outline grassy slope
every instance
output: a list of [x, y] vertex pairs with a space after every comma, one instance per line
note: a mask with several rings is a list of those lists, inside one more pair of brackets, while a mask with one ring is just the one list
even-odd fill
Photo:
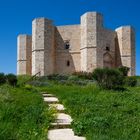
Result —
[[46, 139], [47, 132], [48, 128], [51, 118], [51, 112], [48, 111], [48, 108], [44, 103], [40, 94], [36, 94], [38, 92], [32, 89], [18, 88], [13, 88], [9, 86], [5, 85], [4, 86], [0, 86], [0, 140], [6, 140], [10, 139], [21, 140], [41, 140]]
[[51, 93], [56, 94], [62, 103], [66, 106], [67, 110], [72, 116], [74, 120], [73, 124], [73, 128], [77, 134], [86, 136], [88, 140], [139, 140], [140, 136], [140, 87], [131, 88], [127, 91], [124, 92], [106, 91], [98, 89], [96, 86], [92, 85], [84, 86], [85, 87], [75, 86], [58, 85], [54, 85], [43, 89]]

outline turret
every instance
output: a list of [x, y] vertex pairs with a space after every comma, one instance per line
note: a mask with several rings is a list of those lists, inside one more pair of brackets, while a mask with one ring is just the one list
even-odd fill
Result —
[[120, 52], [121, 62], [122, 66], [126, 66], [130, 68], [129, 75], [131, 76], [135, 75], [135, 68], [136, 64], [135, 55], [135, 33], [134, 29], [130, 26], [125, 26], [121, 27], [117, 29], [116, 28], [117, 36], [118, 44], [117, 42]]
[[49, 20], [45, 18], [36, 18], [32, 23], [32, 36], [33, 34], [32, 43], [33, 41], [32, 48], [32, 75], [34, 75], [39, 72], [41, 72], [41, 76], [52, 74], [54, 70], [54, 56], [53, 58], [54, 52], [54, 27], [51, 20]]
[[18, 49], [17, 54], [18, 52], [17, 57], [17, 75], [26, 75], [24, 74], [28, 75], [31, 75], [31, 60], [32, 54], [31, 56], [32, 41], [32, 37], [28, 35], [19, 35], [17, 41], [17, 45]]
[[83, 71], [92, 72], [97, 66], [97, 47], [99, 47], [98, 37], [101, 29], [103, 28], [103, 20], [102, 15], [96, 12], [88, 12], [81, 16], [81, 50], [81, 71]]

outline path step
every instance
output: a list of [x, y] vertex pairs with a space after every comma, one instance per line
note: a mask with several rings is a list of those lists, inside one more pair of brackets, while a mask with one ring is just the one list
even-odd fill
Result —
[[64, 106], [61, 104], [49, 104], [49, 106], [56, 109], [57, 111], [62, 112], [65, 110]]
[[68, 115], [64, 113], [58, 113], [56, 119], [54, 123], [51, 123], [52, 127], [55, 128], [67, 128], [71, 126], [71, 122], [73, 121], [70, 115]]
[[72, 129], [55, 129], [53, 130], [49, 130], [48, 135], [48, 139], [51, 140], [87, 140], [83, 137], [79, 137], [74, 135], [74, 133]]
[[54, 97], [44, 97], [44, 101], [48, 103], [49, 104], [54, 104], [59, 102], [58, 98]]
[[56, 97], [54, 95], [46, 93], [42, 93], [43, 97]]

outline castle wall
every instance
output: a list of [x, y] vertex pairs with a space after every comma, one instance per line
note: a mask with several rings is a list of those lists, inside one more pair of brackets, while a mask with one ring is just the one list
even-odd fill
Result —
[[135, 75], [135, 64], [136, 66], [135, 62], [136, 64], [135, 59], [135, 34], [133, 28], [129, 26], [123, 26], [125, 27], [121, 27], [117, 29], [116, 30], [118, 39], [118, 43], [120, 51], [121, 62], [123, 66], [126, 66], [130, 68], [129, 75]]
[[37, 18], [39, 19], [35, 19], [32, 24], [33, 27], [32, 28], [33, 39], [32, 40], [33, 43], [32, 48], [32, 75], [37, 74], [35, 73], [41, 72], [42, 77], [44, 75], [52, 74], [54, 71], [54, 38], [54, 26], [52, 25], [52, 21], [49, 20], [44, 18]]
[[102, 67], [106, 67], [104, 63], [106, 62], [105, 61], [104, 59], [106, 55], [110, 55], [110, 62], [109, 61], [105, 63], [107, 63], [111, 63], [110, 65], [111, 67], [115, 67], [116, 62], [114, 61], [116, 61], [115, 58], [115, 44], [116, 32], [108, 29], [103, 28], [99, 29], [98, 33], [99, 33], [97, 41], [98, 42], [97, 53], [97, 67], [104, 68]]
[[31, 53], [32, 41], [32, 37], [28, 35], [19, 35], [18, 38], [18, 43], [17, 41], [18, 46], [17, 57], [17, 74], [20, 75], [25, 75], [23, 74], [31, 75], [31, 62], [32, 64], [31, 59]]
[[99, 33], [102, 28], [103, 24], [102, 20], [102, 15], [98, 14], [100, 13], [93, 12], [89, 12], [81, 16], [81, 50], [81, 71], [84, 71], [91, 72], [97, 67], [98, 63], [97, 54], [98, 56], [97, 48], [101, 46], [100, 45], [98, 41], [99, 35]]
[[[73, 25], [69, 26], [57, 26], [56, 30], [55, 31], [55, 39], [56, 61], [56, 73], [71, 73], [76, 71], [80, 71], [80, 40], [81, 34], [80, 29], [80, 25]], [[68, 41], [69, 41], [69, 49], [66, 49], [65, 46], [65, 42]], [[69, 60], [70, 65], [68, 66], [67, 64]]]

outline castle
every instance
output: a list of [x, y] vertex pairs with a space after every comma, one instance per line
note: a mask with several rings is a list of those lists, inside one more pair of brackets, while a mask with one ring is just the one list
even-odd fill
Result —
[[72, 73], [78, 71], [82, 71], [91, 72], [98, 67], [102, 68], [104, 67], [113, 68], [121, 66], [126, 66], [130, 68], [129, 75], [135, 75], [135, 34], [134, 29], [130, 26], [124, 26], [120, 27], [114, 31], [107, 29], [103, 26], [103, 17], [100, 13], [94, 12], [88, 12], [81, 16], [81, 23], [78, 25], [54, 26], [52, 21], [48, 19], [44, 18], [38, 18], [32, 21], [32, 36], [28, 35], [18, 35], [18, 44], [17, 67], [17, 74], [20, 75], [26, 74], [30, 75], [34, 75], [40, 71], [41, 76], [57, 73], [62, 74]]

